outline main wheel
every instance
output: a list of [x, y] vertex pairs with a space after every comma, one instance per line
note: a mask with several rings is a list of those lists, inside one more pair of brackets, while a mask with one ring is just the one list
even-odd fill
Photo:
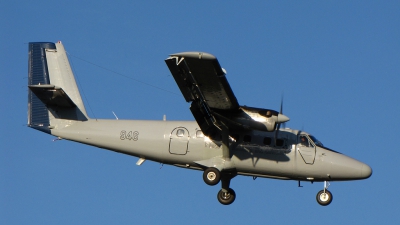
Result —
[[229, 188], [228, 191], [229, 192], [224, 192], [221, 190], [218, 192], [217, 197], [218, 201], [222, 204], [224, 205], [228, 205], [234, 202], [236, 195], [233, 189]]
[[318, 192], [316, 198], [317, 201], [320, 205], [325, 206], [329, 205], [332, 201], [333, 197], [331, 192], [327, 190], [322, 190]]
[[219, 170], [213, 167], [210, 167], [206, 169], [203, 174], [203, 179], [205, 183], [212, 186], [218, 184], [220, 180], [221, 176], [221, 174]]

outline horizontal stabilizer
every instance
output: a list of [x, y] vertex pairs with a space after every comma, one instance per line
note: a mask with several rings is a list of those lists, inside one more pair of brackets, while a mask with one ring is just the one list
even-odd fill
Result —
[[28, 85], [29, 89], [45, 104], [49, 106], [56, 106], [72, 108], [70, 107], [76, 107], [76, 106], [70, 98], [65, 92], [62, 88], [56, 86], [51, 84], [48, 84], [44, 85]]

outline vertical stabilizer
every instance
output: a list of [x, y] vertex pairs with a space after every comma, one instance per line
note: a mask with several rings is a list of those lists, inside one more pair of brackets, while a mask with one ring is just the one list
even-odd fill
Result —
[[45, 132], [50, 133], [50, 129], [55, 129], [67, 126], [77, 121], [84, 121], [89, 120], [81, 97], [64, 48], [61, 42], [56, 43], [42, 42], [31, 42], [29, 46], [28, 77], [28, 85], [29, 89], [28, 98], [28, 126]]

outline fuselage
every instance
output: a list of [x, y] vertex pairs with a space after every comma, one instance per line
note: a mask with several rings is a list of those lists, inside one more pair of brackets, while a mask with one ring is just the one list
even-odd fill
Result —
[[[51, 134], [58, 137], [122, 153], [157, 162], [193, 169], [205, 169], [199, 162], [215, 158], [220, 158], [222, 154], [221, 142], [218, 137], [205, 137], [195, 121], [157, 121], [135, 120], [96, 120], [90, 119], [86, 121], [77, 121], [67, 126], [51, 129]], [[281, 129], [275, 139], [275, 132], [250, 131], [246, 132], [230, 132], [230, 142], [229, 146], [232, 161], [238, 174], [243, 175], [281, 179], [320, 181], [354, 180], [368, 178], [372, 172], [371, 168], [367, 165], [343, 154], [326, 148], [312, 140], [314, 137], [307, 133], [289, 129]], [[302, 136], [308, 139], [308, 146], [303, 146], [299, 140]]]
[[326, 181], [353, 180], [368, 178], [373, 172], [368, 165], [325, 147], [314, 136], [302, 131], [287, 129], [280, 129], [280, 125], [290, 120], [282, 112], [282, 101], [280, 111], [244, 106], [240, 106], [225, 76], [226, 72], [220, 65], [216, 57], [208, 53], [196, 52], [187, 52], [172, 54], [165, 61], [186, 101], [191, 102], [190, 109], [196, 121], [176, 121], [112, 120], [90, 119], [84, 105], [64, 48], [61, 42], [56, 43], [46, 42], [30, 42], [29, 46], [28, 75], [28, 126], [53, 135], [61, 139], [65, 139], [133, 156], [139, 157], [137, 165], [149, 160], [191, 169], [203, 170], [203, 181], [209, 185], [221, 184], [221, 189], [216, 196], [221, 204], [228, 205], [235, 201], [236, 195], [230, 184], [231, 179], [237, 175], [283, 179], [315, 181], [324, 181], [324, 189], [317, 193], [317, 202], [323, 206], [331, 204], [332, 194], [327, 190], [328, 186]]

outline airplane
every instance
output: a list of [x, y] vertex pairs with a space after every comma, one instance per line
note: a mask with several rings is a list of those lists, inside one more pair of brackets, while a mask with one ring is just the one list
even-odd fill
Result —
[[287, 180], [301, 181], [316, 182], [323, 182], [324, 188], [316, 194], [316, 201], [324, 207], [332, 203], [333, 195], [328, 189], [331, 181], [342, 181], [368, 179], [372, 173], [371, 166], [326, 147], [314, 136], [304, 131], [280, 127], [290, 119], [282, 113], [282, 104], [279, 112], [275, 110], [243, 106], [239, 104], [226, 78], [226, 72], [220, 65], [216, 57], [208, 53], [200, 52], [183, 52], [170, 55], [165, 61], [185, 100], [190, 103], [190, 109], [196, 121], [138, 120], [102, 119], [91, 119], [87, 114], [62, 42], [30, 42], [29, 46], [28, 75], [28, 127], [47, 133], [55, 137], [138, 157], [137, 165], [141, 165], [145, 160], [149, 160], [183, 168], [203, 171], [203, 181], [209, 185], [222, 184], [217, 196], [218, 201], [225, 206], [233, 203], [236, 198], [236, 193], [230, 186], [231, 179], [238, 175]]

